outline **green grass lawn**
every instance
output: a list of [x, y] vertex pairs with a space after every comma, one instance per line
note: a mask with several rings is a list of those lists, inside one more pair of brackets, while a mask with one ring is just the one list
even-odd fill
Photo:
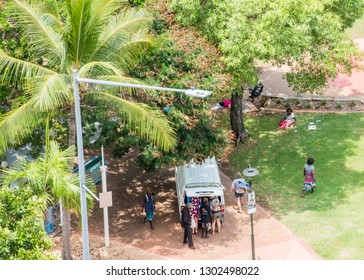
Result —
[[[346, 115], [324, 114], [298, 114], [297, 128], [284, 131], [276, 131], [278, 121], [283, 117], [278, 115], [247, 118], [244, 123], [252, 136], [246, 145], [240, 145], [230, 157], [229, 172], [231, 177], [237, 171], [245, 169], [249, 164], [259, 170], [260, 174], [253, 178], [253, 186], [261, 205], [268, 209], [295, 234], [305, 240], [323, 259], [364, 259], [364, 120], [364, 114], [355, 113]], [[317, 191], [313, 194], [307, 193], [305, 197], [301, 198], [301, 189], [303, 181], [303, 166], [309, 156], [314, 157], [317, 182]], [[317, 131], [309, 131], [307, 127], [311, 121], [317, 125]]]

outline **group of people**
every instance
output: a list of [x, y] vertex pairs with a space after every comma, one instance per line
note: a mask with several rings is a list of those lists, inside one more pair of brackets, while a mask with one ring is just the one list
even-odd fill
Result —
[[208, 239], [210, 230], [213, 236], [215, 232], [220, 233], [221, 229], [222, 205], [220, 199], [216, 196], [213, 197], [206, 197], [202, 198], [198, 197], [192, 197], [191, 202], [187, 203], [185, 207], [181, 211], [182, 214], [181, 223], [182, 228], [184, 228], [184, 232], [183, 243], [188, 244], [190, 249], [195, 249], [192, 236], [194, 234], [198, 234], [199, 222], [200, 220], [201, 224], [201, 239]]
[[[198, 234], [199, 220], [201, 223], [201, 239], [208, 239], [210, 230], [211, 230], [211, 234], [220, 233], [221, 229], [222, 209], [222, 205], [220, 199], [216, 197], [195, 197], [191, 198], [191, 202], [187, 203], [181, 212], [181, 225], [184, 230], [183, 243], [188, 244], [190, 249], [196, 249], [193, 242], [192, 234]], [[230, 192], [234, 191], [237, 204], [238, 213], [242, 213], [243, 199], [245, 195], [250, 189], [250, 185], [246, 183], [241, 173], [237, 171], [236, 178], [232, 182]], [[314, 160], [311, 156], [307, 161], [303, 168], [304, 181], [303, 186], [303, 195], [308, 190], [314, 191], [316, 187], [316, 183], [314, 163]], [[142, 207], [142, 212], [145, 211], [144, 223], [148, 221], [152, 230], [155, 230], [152, 222], [155, 206], [154, 193], [151, 192], [150, 188], [146, 188], [146, 191], [144, 195]]]

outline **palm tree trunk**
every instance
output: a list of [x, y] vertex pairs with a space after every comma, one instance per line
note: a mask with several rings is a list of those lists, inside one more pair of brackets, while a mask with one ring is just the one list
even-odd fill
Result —
[[244, 142], [245, 140], [248, 136], [248, 132], [245, 130], [243, 118], [242, 101], [243, 95], [237, 92], [236, 92], [232, 94], [231, 99], [230, 120], [231, 128], [234, 132], [236, 137], [236, 145], [240, 142]]
[[62, 214], [63, 212], [62, 220], [63, 218], [62, 225], [62, 259], [65, 260], [72, 260], [71, 249], [71, 245], [70, 236], [71, 238], [70, 223], [71, 219], [70, 216], [70, 212], [64, 208], [63, 203], [62, 206]]
[[[71, 249], [71, 229], [70, 231], [71, 225], [71, 221], [70, 212], [62, 206], [63, 208], [63, 213], [62, 234], [62, 258], [65, 260], [72, 260]], [[71, 146], [75, 144], [76, 131], [75, 124], [75, 108], [71, 104], [70, 109], [70, 116], [69, 137], [69, 146]], [[73, 170], [74, 165], [73, 162], [70, 166], [70, 169]]]

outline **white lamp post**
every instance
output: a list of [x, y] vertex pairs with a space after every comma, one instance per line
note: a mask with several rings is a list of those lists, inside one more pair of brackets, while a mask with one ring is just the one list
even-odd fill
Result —
[[74, 88], [75, 116], [76, 120], [77, 147], [78, 155], [79, 174], [80, 188], [82, 231], [83, 249], [83, 260], [90, 260], [89, 253], [88, 223], [87, 210], [86, 196], [85, 175], [85, 171], [84, 160], [82, 130], [81, 113], [79, 91], [78, 87], [79, 83], [86, 83], [104, 85], [124, 87], [146, 89], [158, 90], [165, 91], [180, 92], [193, 97], [204, 98], [212, 94], [210, 91], [202, 90], [198, 90], [194, 88], [188, 89], [186, 90], [162, 87], [144, 85], [127, 83], [116, 82], [101, 80], [82, 78], [78, 77], [78, 73], [76, 69], [73, 70]]
[[256, 168], [252, 168], [249, 163], [249, 168], [248, 168], [243, 171], [243, 175], [248, 177], [249, 179], [249, 183], [250, 187], [248, 195], [248, 214], [250, 214], [251, 230], [251, 238], [252, 256], [252, 260], [255, 260], [255, 245], [254, 234], [253, 219], [253, 215], [256, 211], [255, 194], [255, 193], [252, 189], [252, 182], [251, 177], [255, 176], [259, 174], [259, 172]]

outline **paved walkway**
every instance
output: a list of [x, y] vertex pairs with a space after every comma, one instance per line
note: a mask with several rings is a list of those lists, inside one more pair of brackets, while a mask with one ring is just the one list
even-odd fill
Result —
[[[291, 231], [264, 209], [257, 204], [257, 211], [253, 216], [255, 248], [255, 254], [256, 260], [317, 260], [321, 257], [316, 253], [301, 239], [295, 236]], [[251, 242], [251, 232], [249, 226], [249, 235], [243, 236], [241, 241], [242, 247], [241, 253], [231, 254], [227, 254], [219, 259], [252, 259]], [[225, 175], [221, 173], [221, 178], [224, 185], [229, 187], [231, 184], [231, 180]], [[243, 216], [243, 220], [249, 221], [250, 217], [244, 210]], [[249, 248], [245, 248], [247, 244]]]
[[[352, 75], [350, 76], [340, 74], [335, 80], [328, 82], [328, 88], [323, 91], [322, 97], [340, 99], [359, 99], [364, 101], [364, 71], [353, 71]], [[281, 77], [288, 71], [288, 67], [276, 67], [268, 64], [263, 67], [260, 73], [260, 78], [264, 85], [264, 92], [268, 92], [274, 95], [279, 94], [292, 97], [298, 95], [288, 85], [287, 81]], [[364, 38], [359, 38], [354, 40], [354, 41], [358, 43], [360, 51], [364, 51]], [[301, 97], [311, 98], [313, 94], [305, 94]], [[364, 67], [364, 60], [359, 64]]]

